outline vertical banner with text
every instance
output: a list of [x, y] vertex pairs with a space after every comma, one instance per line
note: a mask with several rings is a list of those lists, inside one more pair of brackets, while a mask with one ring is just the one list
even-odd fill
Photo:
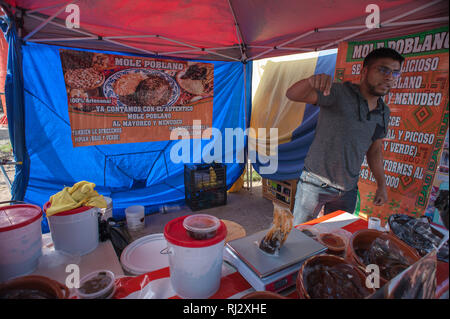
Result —
[[[60, 54], [68, 99], [69, 114], [74, 147], [81, 146], [170, 140], [171, 131], [178, 128], [185, 129], [184, 133], [192, 137], [195, 132], [202, 131], [212, 126], [214, 83], [214, 65], [210, 63], [191, 62], [165, 59], [125, 56], [61, 49]], [[202, 125], [194, 124], [194, 120], [199, 121]]]
[[338, 49], [335, 77], [337, 81], [351, 81], [359, 84], [363, 60], [366, 55], [374, 49], [387, 46], [396, 50], [406, 58], [402, 66], [402, 73], [384, 99], [391, 111], [388, 133], [383, 143], [384, 168], [388, 192], [388, 202], [382, 206], [372, 205], [376, 190], [376, 183], [365, 159], [361, 168], [358, 186], [360, 195], [359, 204], [359, 215], [364, 218], [371, 216], [379, 217], [384, 225], [391, 214], [401, 213], [417, 217], [423, 215], [426, 208], [448, 126], [449, 52], [449, 37], [448, 26], [425, 32], [389, 39], [370, 41], [341, 43]]

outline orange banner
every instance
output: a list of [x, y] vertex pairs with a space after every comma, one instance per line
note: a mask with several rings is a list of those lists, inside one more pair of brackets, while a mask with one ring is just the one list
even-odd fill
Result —
[[448, 126], [449, 53], [449, 39], [448, 26], [426, 32], [391, 39], [362, 42], [341, 43], [338, 49], [335, 79], [340, 82], [347, 81], [359, 83], [361, 70], [364, 57], [375, 48], [388, 47], [395, 49], [405, 57], [401, 75], [389, 93], [384, 97], [384, 101], [389, 105], [391, 112], [388, 134], [383, 141], [384, 168], [388, 190], [388, 202], [382, 206], [372, 205], [376, 190], [376, 183], [365, 159], [360, 172], [357, 212], [361, 217], [366, 218], [370, 216], [379, 217], [384, 225], [391, 214], [401, 213], [413, 216], [422, 216], [426, 208]]
[[186, 129], [184, 136], [200, 138], [192, 133], [212, 127], [212, 122], [214, 83], [214, 64], [163, 59], [123, 56], [61, 49], [60, 53], [68, 99], [69, 116], [72, 132], [73, 147], [82, 146], [170, 140], [171, 131], [178, 129]]

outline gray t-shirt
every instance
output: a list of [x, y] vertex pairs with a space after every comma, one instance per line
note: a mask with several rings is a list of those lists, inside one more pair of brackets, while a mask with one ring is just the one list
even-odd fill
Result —
[[333, 83], [329, 96], [324, 96], [319, 90], [317, 106], [321, 106], [315, 132], [315, 137], [305, 160], [305, 169], [319, 177], [326, 183], [336, 188], [346, 191], [353, 189], [357, 186], [360, 170], [364, 157], [372, 142], [386, 136], [390, 112], [389, 107], [379, 97], [377, 108], [370, 112], [366, 99], [361, 95], [358, 85], [348, 82], [343, 83]]

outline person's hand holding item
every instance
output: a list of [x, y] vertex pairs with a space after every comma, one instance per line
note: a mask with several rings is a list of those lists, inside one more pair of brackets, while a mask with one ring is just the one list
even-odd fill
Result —
[[311, 87], [318, 90], [322, 92], [324, 96], [328, 96], [330, 93], [330, 91], [332, 83], [332, 78], [330, 75], [326, 74], [318, 74], [312, 76], [308, 78], [308, 81]]
[[387, 202], [388, 197], [387, 195], [387, 191], [386, 187], [378, 187], [373, 201], [375, 206], [380, 206]]

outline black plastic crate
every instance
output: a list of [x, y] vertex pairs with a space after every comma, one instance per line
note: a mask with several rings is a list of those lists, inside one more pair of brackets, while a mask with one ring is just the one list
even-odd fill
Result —
[[218, 206], [225, 205], [227, 200], [226, 177], [226, 166], [218, 163], [212, 163], [214, 164], [184, 165], [185, 196], [186, 204], [194, 211]]

